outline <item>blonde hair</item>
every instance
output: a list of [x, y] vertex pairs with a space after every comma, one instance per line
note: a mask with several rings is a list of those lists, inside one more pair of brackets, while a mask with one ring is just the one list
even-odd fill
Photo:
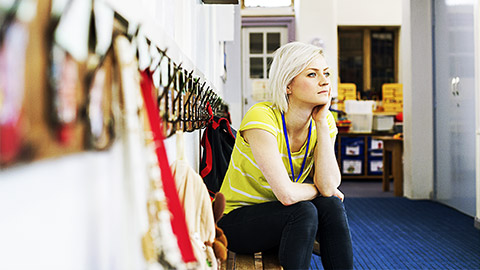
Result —
[[273, 61], [270, 68], [269, 75], [269, 90], [272, 95], [272, 103], [277, 106], [282, 113], [288, 111], [288, 97], [286, 91], [288, 86], [295, 77], [299, 74], [310, 64], [313, 59], [319, 55], [323, 56], [323, 52], [322, 48], [312, 45], [299, 42], [291, 42], [282, 46], [275, 51]]

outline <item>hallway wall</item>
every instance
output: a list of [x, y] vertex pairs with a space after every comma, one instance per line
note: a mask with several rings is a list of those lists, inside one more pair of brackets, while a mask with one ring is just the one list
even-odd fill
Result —
[[[295, 12], [296, 20], [295, 24], [296, 30], [296, 40], [307, 43], [311, 43], [314, 38], [318, 38], [322, 40], [324, 45], [324, 54], [328, 64], [335, 73], [338, 71], [338, 65], [337, 58], [338, 54], [337, 37], [337, 2], [333, 0], [301, 0], [299, 1], [295, 1]], [[333, 94], [335, 97], [337, 94], [337, 87], [338, 75], [333, 75], [331, 79]]]
[[370, 25], [377, 25], [394, 26], [401, 25], [403, 20], [402, 15], [402, 0], [357, 0], [359, 1], [351, 0], [337, 0], [337, 24], [346, 26], [349, 25], [361, 25], [365, 26]]
[[223, 91], [224, 97], [228, 104], [232, 122], [232, 126], [236, 129], [239, 128], [243, 115], [241, 114], [243, 102], [242, 93], [242, 80], [241, 41], [241, 21], [240, 6], [234, 6], [234, 14], [233, 41], [225, 41], [226, 65], [226, 72], [225, 79], [223, 86]]
[[[146, 196], [142, 178], [142, 169], [136, 171], [135, 177], [128, 178], [124, 175], [125, 165], [125, 143], [120, 137], [109, 150], [99, 152], [91, 151], [42, 160], [27, 164], [20, 164], [0, 171], [0, 255], [0, 269], [126, 269], [146, 269], [141, 246], [143, 220], [141, 214], [147, 208], [141, 196]], [[195, 74], [204, 78], [222, 95], [223, 53], [222, 41], [233, 40], [233, 29], [229, 30], [233, 25], [233, 6], [222, 7], [201, 4], [198, 0], [141, 0], [137, 1], [121, 0], [107, 0], [111, 7], [134, 24], [140, 22], [159, 47], [168, 47], [168, 54], [173, 60], [187, 68], [197, 68]], [[200, 131], [185, 134], [186, 159], [198, 172]], [[170, 163], [176, 159], [176, 138], [172, 137], [165, 141]], [[46, 10], [49, 1], [38, 1], [39, 10]]]
[[[338, 63], [337, 26], [389, 25], [401, 26], [402, 22], [402, 0], [391, 0], [387, 1], [377, 0], [372, 1], [366, 0], [297, 0], [295, 4], [296, 28], [296, 40], [309, 43], [315, 38], [320, 38], [325, 45], [324, 52], [328, 63], [333, 70], [338, 72]], [[336, 96], [337, 88], [337, 82], [338, 76], [332, 76], [332, 88]]]
[[[434, 183], [434, 147], [433, 142], [434, 134], [433, 126], [434, 98], [433, 86], [432, 31], [432, 0], [427, 0], [403, 0], [405, 26], [401, 32], [403, 43], [401, 51], [404, 68], [404, 73], [402, 77], [404, 81], [404, 117], [406, 126], [404, 126], [405, 144], [404, 163], [406, 196], [415, 199], [433, 199]], [[478, 37], [479, 27], [480, 1], [475, 0], [475, 23], [476, 27], [475, 34], [475, 70], [477, 85], [475, 85], [476, 101], [476, 128], [477, 132], [476, 153], [476, 226], [480, 229], [480, 163], [479, 158], [480, 154], [479, 135], [478, 129], [480, 125], [479, 114], [479, 98], [480, 86], [478, 82], [480, 78], [480, 41]]]
[[400, 79], [404, 86], [404, 193], [406, 197], [413, 199], [433, 199], [433, 156], [434, 152], [433, 145], [433, 90], [431, 12], [431, 5], [430, 0], [421, 0], [417, 1], [403, 1], [403, 12], [404, 24], [401, 31], [400, 60], [402, 68]]

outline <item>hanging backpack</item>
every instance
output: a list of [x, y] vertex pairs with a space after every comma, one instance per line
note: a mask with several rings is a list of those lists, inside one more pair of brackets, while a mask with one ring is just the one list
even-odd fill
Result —
[[225, 118], [214, 116], [212, 120], [205, 130], [201, 140], [201, 145], [203, 148], [200, 166], [200, 173], [206, 185], [212, 200], [216, 194], [215, 193], [219, 191], [229, 164], [234, 145], [235, 144], [236, 130], [231, 127], [229, 121]]

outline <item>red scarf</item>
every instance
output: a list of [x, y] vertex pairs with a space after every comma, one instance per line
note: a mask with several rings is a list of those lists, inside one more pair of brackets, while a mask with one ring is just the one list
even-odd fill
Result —
[[156, 100], [153, 95], [154, 93], [153, 88], [154, 90], [153, 82], [150, 74], [147, 70], [141, 73], [141, 89], [147, 112], [149, 121], [153, 135], [157, 157], [161, 172], [161, 178], [165, 195], [167, 199], [167, 204], [169, 209], [172, 214], [171, 225], [178, 242], [178, 245], [182, 255], [183, 261], [187, 263], [196, 261], [185, 220], [185, 214], [181, 205], [171, 170], [169, 165], [164, 143], [164, 136], [162, 132], [162, 122], [159, 116], [159, 112]]

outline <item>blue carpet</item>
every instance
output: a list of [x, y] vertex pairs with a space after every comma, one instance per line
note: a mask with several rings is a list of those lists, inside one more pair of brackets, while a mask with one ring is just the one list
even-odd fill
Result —
[[[346, 198], [345, 204], [352, 235], [355, 269], [480, 269], [480, 230], [475, 229], [473, 218], [441, 204], [431, 201], [416, 201], [403, 198]], [[313, 255], [311, 265], [312, 269], [323, 269], [321, 264], [320, 257]]]

